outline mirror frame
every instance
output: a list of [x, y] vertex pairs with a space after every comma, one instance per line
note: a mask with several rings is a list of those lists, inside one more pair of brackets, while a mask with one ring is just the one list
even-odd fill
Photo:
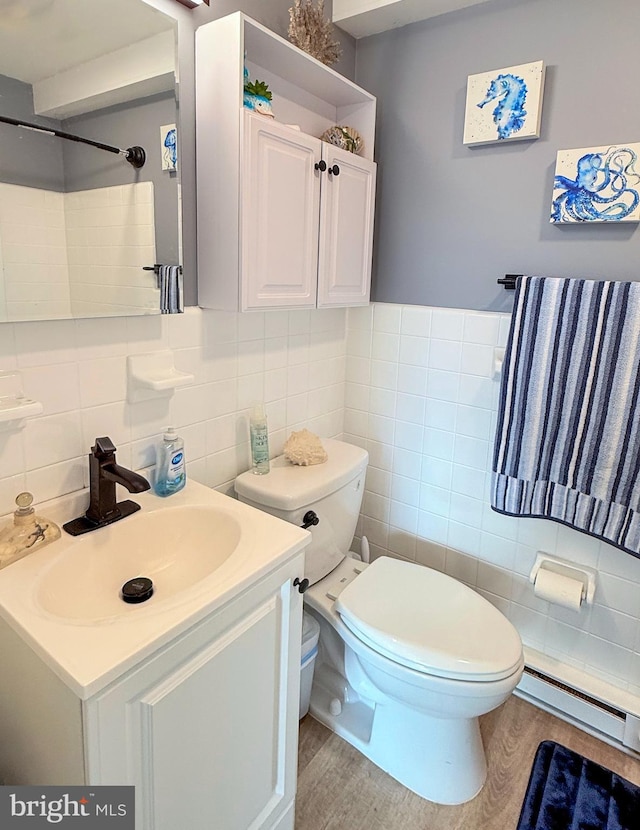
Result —
[[191, 9], [198, 9], [198, 4], [189, 8], [179, 0], [140, 0], [177, 21], [176, 34], [176, 100], [178, 109], [179, 141], [178, 145], [181, 204], [180, 228], [182, 239], [182, 260], [184, 283], [184, 306], [197, 306], [197, 248], [196, 225], [196, 170], [195, 141], [195, 43], [196, 15], [191, 15]]
[[[185, 4], [180, 0], [140, 0], [177, 21], [176, 34], [176, 53], [177, 57], [176, 76], [176, 98], [178, 109], [179, 141], [178, 145], [181, 200], [182, 209], [180, 219], [182, 242], [182, 260], [184, 284], [184, 306], [197, 306], [197, 252], [196, 219], [195, 90], [195, 30], [203, 21], [197, 22], [198, 15], [192, 15], [190, 10], [199, 8], [200, 3], [189, 0]], [[208, 6], [210, 0], [203, 0]]]

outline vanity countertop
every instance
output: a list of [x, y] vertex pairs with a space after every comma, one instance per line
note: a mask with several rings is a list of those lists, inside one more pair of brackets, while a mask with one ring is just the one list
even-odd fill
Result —
[[[164, 499], [150, 492], [134, 496], [142, 510], [119, 522], [76, 538], [63, 533], [62, 539], [0, 570], [0, 616], [81, 699], [88, 699], [153, 652], [258, 582], [262, 577], [303, 550], [312, 537], [306, 531], [190, 480], [182, 491]], [[197, 577], [181, 574], [180, 555], [171, 553], [180, 544], [200, 544], [210, 556], [208, 544], [215, 548], [217, 526], [234, 551], [211, 571], [198, 562]], [[157, 589], [151, 599], [141, 604], [125, 604], [118, 595], [123, 578], [151, 576]], [[172, 528], [171, 534], [157, 533], [161, 541], [151, 538], [155, 528]], [[194, 528], [191, 518], [196, 517], [199, 528]], [[185, 563], [194, 562], [185, 554]]]

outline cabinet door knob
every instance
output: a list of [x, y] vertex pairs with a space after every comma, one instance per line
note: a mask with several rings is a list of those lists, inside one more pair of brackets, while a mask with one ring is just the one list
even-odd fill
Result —
[[338, 176], [340, 172], [340, 167], [336, 164], [334, 164], [333, 167], [328, 167], [328, 172], [331, 176], [332, 173], [334, 176]]
[[302, 579], [296, 578], [293, 583], [294, 587], [297, 586], [299, 591], [301, 594], [305, 592], [309, 586], [309, 579], [305, 578]]
[[315, 170], [319, 170], [320, 172], [324, 172], [327, 168], [327, 163], [323, 160], [318, 161], [320, 162], [315, 163], [314, 168], [315, 166]]

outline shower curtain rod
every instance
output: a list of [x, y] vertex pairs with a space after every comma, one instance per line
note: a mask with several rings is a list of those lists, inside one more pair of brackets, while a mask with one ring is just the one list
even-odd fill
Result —
[[103, 150], [113, 153], [123, 155], [128, 162], [136, 169], [143, 167], [146, 159], [146, 154], [144, 149], [139, 146], [134, 146], [125, 150], [78, 136], [73, 134], [31, 123], [0, 115], [0, 122], [47, 134], [96, 147]]

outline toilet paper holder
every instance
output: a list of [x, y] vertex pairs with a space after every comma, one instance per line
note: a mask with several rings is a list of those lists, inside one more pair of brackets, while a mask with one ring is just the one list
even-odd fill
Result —
[[552, 556], [538, 550], [536, 560], [529, 576], [529, 581], [535, 585], [536, 577], [541, 569], [550, 571], [568, 578], [582, 582], [582, 603], [591, 604], [594, 598], [596, 583], [596, 571], [585, 566], [578, 566], [574, 563]]

